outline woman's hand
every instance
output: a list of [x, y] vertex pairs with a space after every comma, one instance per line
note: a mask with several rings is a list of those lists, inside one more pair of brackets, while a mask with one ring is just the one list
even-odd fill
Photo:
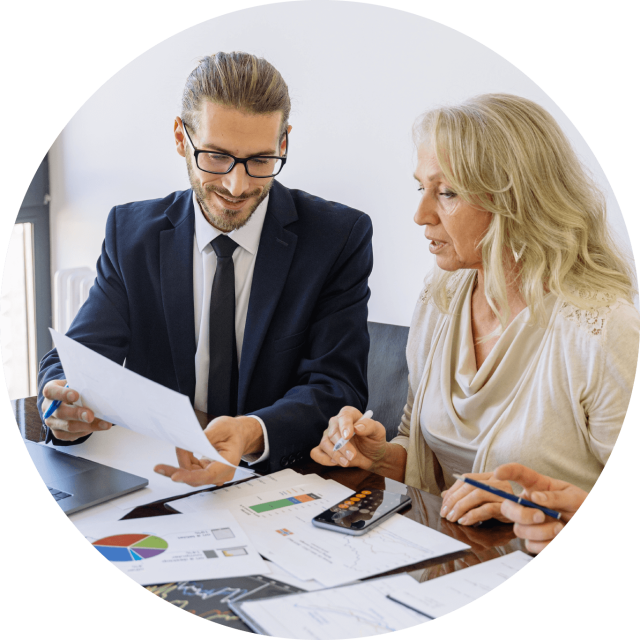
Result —
[[[522, 497], [541, 505], [560, 512], [564, 521], [569, 521], [584, 501], [588, 493], [572, 484], [539, 474], [532, 469], [516, 463], [501, 465], [495, 470], [494, 475], [501, 480], [511, 480], [524, 487]], [[501, 513], [514, 523], [514, 533], [520, 538], [524, 539], [527, 550], [533, 553], [539, 553], [563, 528], [565, 524], [547, 516], [539, 510], [525, 507], [505, 500], [501, 506]]]
[[[311, 458], [322, 465], [329, 466], [357, 467], [368, 470], [383, 458], [387, 447], [385, 426], [371, 419], [362, 419], [362, 413], [354, 407], [343, 407], [337, 416], [331, 418], [319, 445], [310, 451]], [[337, 451], [333, 451], [334, 445], [343, 437], [351, 440]]]
[[[458, 479], [449, 489], [442, 494], [443, 502], [440, 515], [450, 521], [465, 525], [470, 525], [494, 518], [505, 522], [509, 520], [501, 512], [501, 504], [505, 502], [503, 498], [477, 488]], [[513, 493], [510, 483], [498, 480], [492, 472], [472, 473], [464, 474], [465, 476], [495, 487], [509, 493]]]

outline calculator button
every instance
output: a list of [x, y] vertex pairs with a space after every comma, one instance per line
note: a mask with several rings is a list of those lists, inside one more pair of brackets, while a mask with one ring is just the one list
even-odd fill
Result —
[[350, 502], [356, 503], [354, 502], [359, 502], [360, 500], [360, 498], [358, 497], [353, 497], [349, 499], [352, 501]]
[[361, 513], [365, 514], [370, 513], [370, 510], [365, 508], [361, 508], [360, 510], [360, 514]]
[[366, 497], [366, 494], [362, 493], [358, 493], [357, 495], [356, 493], [356, 497], [361, 499]]
[[361, 493], [368, 496], [369, 495], [371, 495], [371, 491], [365, 490], [364, 489]]
[[355, 506], [352, 506], [347, 509], [350, 511], [359, 511], [359, 508]]

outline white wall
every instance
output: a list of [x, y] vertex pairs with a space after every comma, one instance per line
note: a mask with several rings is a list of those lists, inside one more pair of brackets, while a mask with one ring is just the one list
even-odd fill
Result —
[[291, 118], [290, 159], [280, 177], [283, 184], [361, 209], [373, 218], [375, 263], [371, 285], [370, 320], [408, 325], [420, 285], [432, 262], [423, 233], [411, 220], [419, 197], [412, 177], [415, 155], [410, 133], [414, 118], [435, 104], [459, 101], [484, 92], [509, 92], [531, 98], [549, 110], [564, 128], [582, 159], [608, 196], [611, 221], [627, 251], [631, 248], [622, 217], [605, 176], [585, 141], [551, 99], [517, 68], [487, 48], [448, 27], [388, 8], [346, 3], [289, 3], [255, 8], [226, 15], [185, 30], [138, 57], [99, 89], [69, 122], [51, 149], [52, 273], [64, 267], [94, 266], [101, 247], [107, 215], [112, 205], [159, 196], [188, 187], [184, 160], [175, 153], [172, 130], [184, 81], [201, 56], [220, 50], [245, 50], [267, 58], [280, 70], [288, 84], [293, 103]]

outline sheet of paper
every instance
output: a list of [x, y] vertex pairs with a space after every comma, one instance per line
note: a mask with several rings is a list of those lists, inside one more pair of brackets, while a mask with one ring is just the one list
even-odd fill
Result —
[[267, 635], [288, 638], [322, 640], [336, 640], [344, 638], [357, 638], [392, 632], [421, 624], [429, 619], [391, 601], [385, 596], [400, 589], [410, 588], [415, 581], [407, 574], [369, 581], [339, 588], [254, 601], [240, 602], [231, 606], [247, 619], [255, 630]]
[[[179, 447], [233, 467], [209, 442], [198, 422], [188, 397], [158, 384], [120, 366], [77, 342], [51, 329], [51, 333], [70, 386], [79, 392], [83, 404], [91, 408], [97, 417], [132, 430], [148, 437], [156, 438], [170, 443], [175, 447]], [[253, 472], [245, 468], [236, 467], [234, 481], [251, 476]]]
[[181, 513], [195, 513], [203, 509], [219, 507], [223, 504], [232, 503], [247, 495], [255, 495], [263, 491], [270, 491], [288, 488], [304, 482], [308, 477], [314, 480], [320, 478], [316, 474], [306, 475], [301, 474], [291, 469], [283, 469], [283, 470], [264, 476], [257, 477], [237, 485], [219, 488], [216, 492], [196, 494], [192, 496], [171, 502], [170, 506]]
[[440, 617], [465, 605], [490, 591], [512, 576], [534, 558], [520, 551], [518, 551], [421, 583], [416, 582], [389, 595], [395, 601], [432, 618]]
[[285, 571], [278, 565], [266, 559], [265, 563], [268, 567], [270, 572], [268, 577], [298, 588], [307, 592], [320, 590], [325, 588], [324, 586], [315, 580], [300, 580], [291, 574]]
[[107, 523], [103, 521], [91, 525], [86, 522], [79, 528], [88, 541], [92, 543], [102, 555], [134, 580], [143, 585], [253, 575], [270, 573], [268, 568], [231, 514], [225, 510], [218, 510], [205, 514], [164, 516]]
[[314, 578], [326, 587], [335, 587], [429, 559], [461, 551], [470, 547], [454, 539], [400, 515], [396, 515], [362, 536], [354, 536], [315, 527], [308, 522], [292, 517], [284, 517], [261, 529], [258, 550], [265, 557], [300, 579]]

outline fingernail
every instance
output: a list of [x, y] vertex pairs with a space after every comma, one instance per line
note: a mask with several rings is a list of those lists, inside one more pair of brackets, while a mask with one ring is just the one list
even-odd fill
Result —
[[558, 535], [563, 528], [563, 524], [559, 523], [555, 525], [554, 530], [554, 535]]
[[104, 430], [109, 429], [110, 426], [109, 423], [105, 422], [106, 421], [101, 421], [99, 424], [100, 429]]
[[468, 518], [465, 516], [458, 520], [458, 523], [464, 525], [466, 525], [468, 521]]
[[343, 430], [343, 437], [346, 438], [348, 437], [348, 430], [344, 429], [346, 430]]
[[68, 401], [72, 402], [74, 397], [74, 393], [70, 391], [66, 395], [67, 402]]
[[156, 469], [155, 472], [161, 475], [166, 476], [166, 474], [164, 470], [162, 469]]
[[535, 514], [534, 512], [533, 519], [534, 523], [541, 523], [544, 521], [545, 517], [543, 513], [537, 510]]
[[81, 415], [81, 417], [83, 421], [88, 423], [89, 421], [87, 412], [83, 412]]
[[448, 510], [448, 506], [443, 506], [440, 513], [441, 517], [444, 517], [446, 514]]
[[354, 456], [353, 452], [349, 451], [347, 451], [345, 455], [346, 455], [347, 459], [351, 461], [352, 459], [353, 461]]
[[340, 457], [339, 461], [341, 465], [345, 465], [349, 463], [348, 462], [344, 457]]
[[447, 520], [454, 522], [456, 519], [455, 513], [455, 509], [454, 508], [447, 516]]

